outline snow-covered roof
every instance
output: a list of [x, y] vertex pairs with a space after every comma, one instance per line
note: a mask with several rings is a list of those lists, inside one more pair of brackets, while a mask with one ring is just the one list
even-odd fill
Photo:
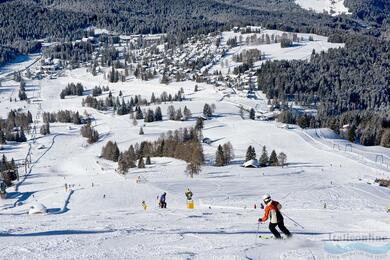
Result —
[[257, 159], [254, 159], [250, 160], [244, 163], [242, 166], [246, 168], [257, 168], [259, 165]]

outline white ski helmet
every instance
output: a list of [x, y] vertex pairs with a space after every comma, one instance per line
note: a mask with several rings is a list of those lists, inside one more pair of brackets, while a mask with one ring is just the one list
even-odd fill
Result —
[[263, 197], [263, 201], [266, 203], [269, 203], [267, 202], [271, 201], [271, 196], [269, 194], [265, 194]]

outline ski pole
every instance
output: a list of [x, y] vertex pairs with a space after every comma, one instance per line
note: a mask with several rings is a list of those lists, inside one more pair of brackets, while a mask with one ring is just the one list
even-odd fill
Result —
[[284, 213], [282, 214], [294, 223], [303, 229], [306, 229], [304, 227], [294, 220]]
[[255, 243], [257, 243], [258, 235], [259, 237], [259, 232], [260, 222], [258, 222], [257, 225], [257, 230], [256, 234]]

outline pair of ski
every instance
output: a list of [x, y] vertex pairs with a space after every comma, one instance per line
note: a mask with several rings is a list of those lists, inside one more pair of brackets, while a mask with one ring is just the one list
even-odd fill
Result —
[[[258, 238], [267, 240], [268, 239], [275, 239], [275, 237], [271, 235], [258, 235]], [[283, 240], [288, 238], [282, 237], [281, 239]]]

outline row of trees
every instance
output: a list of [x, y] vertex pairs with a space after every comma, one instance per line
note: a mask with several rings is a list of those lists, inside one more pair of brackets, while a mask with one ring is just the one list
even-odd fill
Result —
[[[275, 166], [284, 166], [287, 162], [287, 156], [282, 151], [278, 156], [274, 149], [273, 151], [272, 149], [271, 155], [269, 157], [268, 152], [266, 146], [263, 146], [262, 151], [262, 153], [259, 159], [259, 163], [260, 167]], [[253, 160], [257, 160], [256, 156], [257, 157], [255, 149], [253, 146], [249, 146], [247, 149], [245, 160], [248, 161]]]
[[29, 110], [27, 113], [22, 113], [15, 110], [11, 110], [8, 114], [6, 119], [0, 119], [0, 144], [4, 144], [8, 141], [24, 142], [27, 141], [26, 134], [25, 136], [25, 131], [30, 131], [30, 124], [33, 122], [32, 115]]
[[238, 54], [233, 55], [233, 61], [241, 63], [252, 64], [262, 59], [262, 54], [260, 50], [256, 49], [247, 49], [249, 50], [245, 50]]
[[235, 157], [233, 147], [231, 143], [229, 142], [219, 145], [216, 152], [215, 165], [219, 167], [229, 165], [230, 163], [234, 158]]
[[[131, 113], [130, 119], [131, 117], [133, 120], [133, 125], [135, 126], [138, 124], [136, 120], [144, 119], [144, 122], [151, 123], [149, 122], [162, 121], [163, 117], [160, 106], [156, 107], [155, 112], [151, 109], [146, 110], [142, 111], [140, 107], [137, 106], [134, 113]], [[192, 117], [192, 112], [185, 106], [183, 111], [183, 113], [181, 107], [176, 110], [174, 106], [169, 106], [167, 112], [168, 120], [183, 121], [187, 120]]]
[[21, 142], [26, 142], [27, 140], [25, 133], [23, 129], [17, 129], [13, 130], [7, 131], [0, 130], [0, 144], [5, 144], [7, 140], [8, 141]]
[[78, 111], [75, 112], [67, 110], [61, 110], [57, 112], [44, 112], [42, 116], [44, 124], [45, 123], [53, 123], [57, 122], [64, 123], [72, 123], [78, 125], [82, 123], [82, 117], [80, 116]]
[[73, 95], [78, 96], [82, 96], [84, 91], [84, 87], [81, 83], [73, 84], [75, 83], [70, 83], [65, 87], [66, 88], [62, 90], [60, 94], [60, 98], [63, 99], [65, 98], [65, 96]]
[[29, 131], [29, 126], [33, 121], [32, 115], [30, 111], [27, 111], [27, 113], [19, 112], [16, 110], [11, 110], [8, 114], [6, 119], [0, 119], [0, 129], [6, 131], [4, 132], [12, 131], [16, 128], [19, 128], [24, 130], [25, 131]]
[[[85, 106], [94, 108], [98, 110], [104, 111], [112, 108], [118, 115], [122, 115], [131, 114], [134, 112], [136, 113], [136, 119], [144, 119], [145, 117], [140, 108], [143, 105], [148, 106], [153, 103], [154, 104], [159, 104], [162, 102], [171, 101], [182, 101], [183, 99], [182, 95], [180, 90], [175, 96], [173, 96], [164, 92], [161, 95], [159, 99], [155, 97], [154, 93], [152, 93], [151, 102], [148, 102], [144, 97], [143, 99], [140, 95], [136, 95], [129, 100], [125, 101], [123, 96], [121, 102], [119, 96], [115, 98], [112, 95], [111, 90], [108, 96], [104, 99], [98, 99], [92, 96], [88, 96], [84, 99], [82, 99], [82, 105]], [[122, 96], [121, 91], [118, 95]], [[149, 119], [152, 117], [148, 117]]]
[[130, 146], [128, 150], [123, 152], [119, 151], [117, 144], [110, 141], [103, 147], [101, 157], [118, 163], [118, 168], [120, 173], [124, 174], [131, 168], [136, 167], [136, 161], [146, 157], [170, 157], [186, 161], [187, 163], [187, 171], [190, 176], [199, 173], [202, 164], [204, 160], [203, 149], [200, 140], [201, 133], [192, 128], [183, 128], [173, 132], [171, 131], [166, 134], [164, 134], [156, 141], [152, 142], [146, 141]]
[[104, 85], [103, 87], [99, 86], [95, 86], [92, 90], [92, 96], [95, 97], [102, 95], [103, 91], [109, 91], [109, 87], [107, 86], [105, 87]]
[[[148, 109], [145, 114], [144, 121], [145, 122], [149, 123], [150, 122], [158, 121], [162, 121], [163, 117], [162, 114], [161, 109], [158, 105], [158, 108], [157, 106], [154, 112], [152, 109]], [[139, 107], [138, 107], [136, 119], [138, 116], [138, 118], [141, 117], [141, 113], [143, 118], [143, 114]]]
[[82, 126], [80, 132], [81, 130], [81, 135], [86, 138], [89, 144], [96, 143], [99, 139], [99, 134], [97, 130], [96, 130], [92, 128], [90, 123], [89, 123]]
[[171, 105], [172, 106], [168, 106], [167, 113], [168, 119], [171, 120], [180, 121], [184, 121], [192, 117], [192, 113], [190, 109], [188, 109], [186, 105], [183, 110], [183, 112], [181, 108], [179, 108], [176, 110], [175, 111], [175, 107]]
[[208, 118], [213, 116], [214, 111], [215, 113], [216, 108], [215, 104], [208, 105], [210, 104], [206, 103], [203, 108], [203, 113], [204, 117]]
[[115, 83], [119, 81], [124, 82], [126, 81], [126, 77], [128, 76], [128, 72], [126, 73], [127, 70], [125, 70], [125, 73], [114, 68], [114, 66], [112, 66], [111, 71], [109, 71], [106, 77], [110, 83]]

